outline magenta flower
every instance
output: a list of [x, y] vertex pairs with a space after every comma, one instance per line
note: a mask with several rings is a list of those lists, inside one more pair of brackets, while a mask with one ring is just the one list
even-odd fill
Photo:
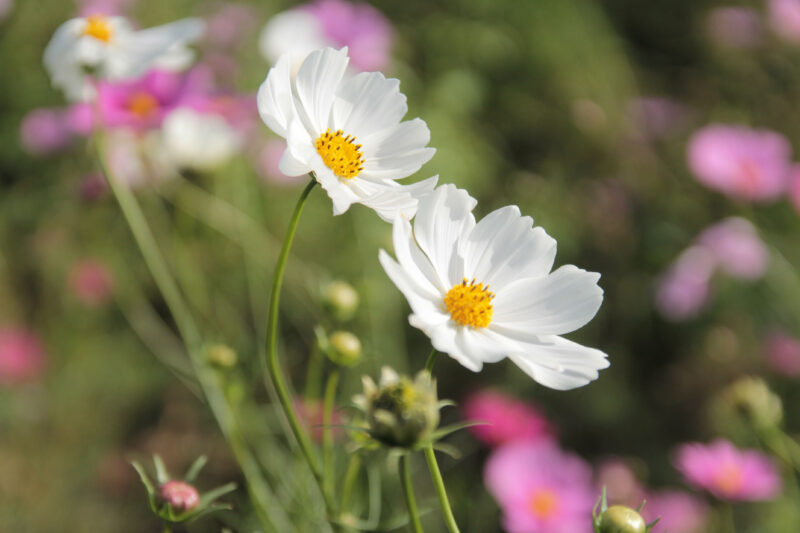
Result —
[[532, 442], [523, 440], [511, 442], [495, 449], [486, 464], [484, 479], [489, 491], [497, 501], [503, 513], [503, 526], [509, 533], [591, 533], [591, 512], [597, 496], [592, 484], [590, 466], [578, 456], [564, 452], [551, 442]]
[[698, 533], [705, 532], [709, 513], [708, 505], [698, 497], [676, 490], [667, 490], [663, 491], [651, 492], [645, 496], [646, 504], [642, 512], [643, 517], [649, 523], [660, 517], [658, 524], [652, 533]]
[[710, 280], [715, 267], [715, 257], [702, 246], [693, 246], [682, 253], [658, 283], [655, 304], [660, 313], [669, 319], [676, 321], [685, 320], [696, 316], [708, 301], [710, 294]]
[[714, 124], [705, 127], [695, 133], [689, 141], [687, 153], [688, 164], [697, 179], [706, 186], [735, 198], [752, 201], [763, 201], [772, 200], [783, 194], [787, 189], [791, 165], [791, 148], [789, 142], [783, 135], [767, 130], [757, 130], [744, 127], [719, 124]]
[[779, 373], [789, 377], [796, 377], [800, 376], [800, 340], [781, 331], [773, 331], [766, 338], [764, 345], [765, 358], [770, 367]]
[[683, 444], [677, 451], [675, 458], [675, 465], [689, 484], [708, 491], [719, 499], [733, 501], [762, 501], [774, 499], [781, 490], [781, 480], [777, 467], [769, 457], [754, 449], [739, 450], [727, 440], [719, 439], [707, 445], [699, 443]]
[[747, 220], [736, 217], [731, 217], [711, 226], [704, 230], [698, 238], [697, 242], [711, 252], [718, 267], [731, 277], [747, 280], [759, 279], [764, 273], [767, 267], [769, 253], [765, 245], [760, 239], [754, 226]]
[[33, 333], [17, 327], [9, 326], [0, 326], [0, 385], [12, 385], [33, 380], [40, 376], [44, 370], [45, 366], [44, 350], [39, 340]]
[[178, 107], [191, 104], [205, 97], [210, 92], [211, 82], [208, 72], [203, 69], [194, 69], [186, 73], [181, 73], [153, 70], [140, 79], [114, 83], [103, 81], [98, 84], [98, 94], [100, 110], [105, 125], [111, 127], [129, 127], [140, 131], [158, 127], [169, 112]]
[[708, 31], [711, 38], [717, 45], [729, 48], [750, 48], [759, 44], [763, 38], [763, 22], [758, 12], [754, 9], [743, 7], [721, 7], [711, 10], [708, 17]]
[[779, 36], [787, 41], [800, 45], [800, 0], [769, 0], [768, 7], [768, 14], [769, 22], [774, 32]]
[[464, 415], [467, 420], [484, 422], [485, 424], [469, 427], [470, 431], [474, 434], [477, 439], [490, 446], [497, 446], [515, 440], [524, 440], [535, 441], [552, 438], [553, 432], [551, 425], [542, 413], [534, 407], [517, 399], [492, 390], [483, 390], [469, 396], [464, 405]]
[[95, 260], [84, 260], [74, 265], [71, 270], [69, 276], [70, 285], [76, 297], [85, 305], [91, 307], [96, 307], [104, 304], [108, 301], [112, 294], [113, 286], [113, 279], [111, 274], [104, 264]]

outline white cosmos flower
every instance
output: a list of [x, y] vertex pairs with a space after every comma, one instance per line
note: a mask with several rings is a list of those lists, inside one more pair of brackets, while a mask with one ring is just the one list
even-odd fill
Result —
[[284, 53], [289, 55], [290, 73], [294, 76], [305, 58], [312, 52], [332, 44], [325, 38], [322, 26], [318, 18], [310, 12], [299, 9], [290, 9], [274, 16], [269, 20], [262, 30], [259, 37], [259, 50], [264, 58], [274, 64]]
[[383, 219], [391, 222], [398, 212], [410, 218], [414, 216], [419, 196], [432, 192], [438, 178], [433, 177], [413, 185], [403, 186], [394, 181], [411, 175], [432, 157], [435, 150], [426, 146], [430, 139], [430, 132], [425, 122], [418, 118], [401, 122], [407, 111], [406, 98], [399, 90], [399, 80], [386, 78], [378, 71], [345, 76], [348, 63], [347, 48], [337, 50], [328, 48], [311, 53], [302, 64], [294, 81], [290, 75], [290, 57], [284, 54], [270, 71], [258, 92], [258, 106], [261, 117], [270, 129], [288, 142], [280, 163], [280, 171], [289, 176], [297, 176], [312, 172], [332, 200], [334, 215], [344, 213], [352, 203], [361, 203], [375, 210]]
[[429, 335], [435, 349], [448, 354], [471, 371], [481, 371], [483, 363], [496, 362], [508, 357], [525, 372], [542, 385], [561, 390], [582, 386], [598, 377], [598, 370], [609, 366], [605, 353], [559, 337], [583, 326], [596, 314], [603, 299], [603, 291], [597, 284], [600, 275], [568, 265], [551, 272], [556, 252], [556, 242], [540, 227], [534, 227], [532, 218], [521, 216], [517, 206], [507, 206], [494, 211], [477, 223], [471, 212], [477, 202], [465, 192], [449, 184], [438, 188], [420, 201], [413, 228], [407, 219], [399, 217], [394, 221], [393, 233], [396, 261], [381, 249], [380, 261], [390, 278], [406, 297], [412, 309], [409, 322]]
[[201, 36], [205, 25], [200, 19], [185, 19], [168, 24], [143, 30], [135, 31], [127, 19], [117, 16], [92, 15], [88, 17], [71, 19], [63, 23], [56, 31], [45, 49], [44, 63], [54, 85], [62, 89], [69, 100], [75, 101], [92, 99], [95, 94], [88, 71], [95, 77], [110, 80], [132, 78], [142, 75], [152, 66], [169, 70], [180, 70], [189, 66], [194, 57], [187, 44]]
[[185, 107], [174, 110], [166, 116], [162, 127], [164, 148], [171, 161], [179, 168], [203, 172], [213, 170], [225, 164], [241, 147], [242, 141], [241, 134], [219, 115], [203, 113]]

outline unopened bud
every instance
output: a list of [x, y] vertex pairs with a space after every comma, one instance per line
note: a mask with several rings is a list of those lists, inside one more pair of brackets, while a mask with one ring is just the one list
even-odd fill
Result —
[[236, 365], [238, 358], [236, 352], [231, 348], [222, 344], [214, 344], [206, 347], [206, 354], [208, 361], [212, 364], [222, 368], [230, 368]]
[[614, 505], [603, 511], [599, 518], [597, 525], [597, 529], [598, 533], [645, 533], [647, 530], [647, 524], [640, 514], [636, 510], [620, 505]]
[[359, 304], [359, 295], [355, 288], [349, 283], [342, 281], [335, 281], [328, 284], [323, 290], [323, 302], [327, 309], [334, 315], [337, 320], [344, 321], [350, 320], [354, 315]]
[[771, 427], [780, 424], [783, 415], [781, 399], [773, 393], [762, 379], [748, 376], [738, 379], [723, 390], [712, 406], [714, 418], [718, 418], [717, 422], [727, 420], [731, 422], [737, 418], [758, 427]]
[[197, 507], [199, 503], [199, 495], [197, 490], [191, 485], [183, 481], [171, 480], [161, 485], [159, 489], [159, 497], [162, 502], [167, 504], [175, 510], [182, 512], [189, 511]]
[[362, 346], [358, 337], [352, 333], [347, 331], [335, 331], [329, 338], [330, 347], [332, 348], [330, 355], [334, 362], [343, 366], [353, 366], [361, 360]]

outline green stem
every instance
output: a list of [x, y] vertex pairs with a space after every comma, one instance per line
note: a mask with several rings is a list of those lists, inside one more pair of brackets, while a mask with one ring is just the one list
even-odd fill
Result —
[[432, 480], [434, 484], [445, 521], [449, 531], [452, 533], [459, 533], [459, 529], [456, 522], [449, 502], [448, 497], [441, 473], [439, 469], [432, 444], [425, 447], [424, 452], [428, 465]]
[[429, 355], [426, 362], [425, 369], [428, 373], [432, 375], [434, 366], [438, 355], [438, 351], [434, 348]]
[[405, 499], [409, 514], [410, 520], [414, 533], [424, 533], [421, 524], [414, 494], [408, 461], [409, 457], [405, 454], [400, 456], [399, 462], [401, 484], [403, 488]]
[[160, 251], [151, 230], [135, 197], [127, 187], [120, 185], [107, 169], [99, 145], [95, 143], [98, 163], [119, 205], [125, 219], [144, 258], [145, 262], [175, 321], [182, 339], [190, 355], [193, 369], [208, 403], [245, 476], [252, 494], [260, 497], [254, 498], [260, 521], [265, 528], [274, 531], [274, 527], [266, 515], [266, 509], [262, 508], [269, 491], [259, 473], [250, 467], [254, 462], [238, 430], [235, 416], [204, 359], [202, 338]]
[[167, 522], [164, 522], [162, 530], [162, 533], [172, 533], [172, 527], [171, 523]]
[[361, 459], [357, 453], [353, 453], [350, 458], [343, 482], [342, 495], [340, 508], [345, 511], [348, 508], [353, 488], [357, 479], [361, 464]]
[[[335, 505], [329, 492], [325, 490], [324, 473], [316, 456], [307, 433], [300, 423], [294, 408], [285, 379], [278, 360], [277, 347], [277, 335], [280, 292], [289, 254], [303, 208], [311, 191], [317, 183], [312, 175], [312, 179], [303, 191], [295, 207], [285, 236], [274, 272], [269, 307], [267, 330], [267, 347], [268, 371], [277, 391], [279, 400], [293, 434], [298, 442], [302, 453], [322, 493], [329, 522], [336, 518]], [[334, 529], [338, 528], [335, 522], [331, 522]]]
[[323, 444], [323, 458], [324, 476], [327, 483], [326, 490], [332, 493], [333, 489], [333, 481], [335, 476], [333, 458], [333, 434], [331, 426], [332, 422], [332, 415], [339, 378], [339, 370], [333, 370], [329, 376], [325, 387], [322, 427]]

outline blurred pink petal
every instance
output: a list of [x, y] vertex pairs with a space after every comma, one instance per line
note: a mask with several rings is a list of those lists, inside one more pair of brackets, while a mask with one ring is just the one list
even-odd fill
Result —
[[649, 492], [645, 497], [647, 503], [642, 512], [643, 517], [649, 523], [660, 517], [658, 524], [652, 533], [701, 533], [706, 531], [709, 513], [708, 505], [702, 499], [687, 493], [675, 490], [664, 490], [666, 491]]
[[595, 486], [599, 493], [605, 486], [609, 504], [618, 504], [636, 508], [644, 498], [644, 490], [630, 466], [624, 461], [620, 459], [608, 459], [597, 466], [595, 474]]
[[592, 532], [591, 511], [597, 496], [592, 484], [590, 466], [578, 456], [562, 451], [553, 442], [532, 442], [523, 440], [509, 443], [496, 448], [488, 460], [485, 468], [484, 479], [488, 489], [500, 506], [503, 516], [503, 525], [508, 533], [588, 533]]
[[69, 276], [70, 285], [75, 295], [81, 302], [90, 307], [94, 307], [102, 305], [108, 301], [112, 294], [113, 286], [113, 279], [111, 273], [103, 263], [95, 260], [84, 260], [74, 265], [71, 270]]
[[104, 15], [108, 16], [125, 15], [134, 3], [134, 0], [76, 0], [79, 8], [79, 16], [86, 17], [94, 15]]
[[718, 45], [730, 48], [750, 48], [759, 44], [763, 39], [763, 24], [760, 14], [754, 9], [742, 7], [719, 7], [711, 10], [708, 16], [707, 26], [710, 37]]
[[235, 47], [255, 26], [257, 15], [253, 7], [245, 4], [224, 3], [210, 16], [206, 20], [205, 38], [217, 46], [225, 48]]
[[71, 136], [64, 123], [62, 110], [42, 108], [30, 112], [23, 118], [20, 128], [20, 137], [23, 148], [28, 152], [35, 155], [41, 155], [56, 152], [68, 146], [71, 140]]
[[733, 501], [761, 501], [774, 499], [781, 492], [782, 484], [777, 467], [771, 458], [756, 450], [739, 450], [728, 441], [720, 439], [709, 444], [693, 443], [682, 445], [677, 451], [675, 458], [675, 465], [689, 484], [708, 491], [719, 499]]
[[779, 36], [787, 41], [800, 45], [800, 0], [769, 0], [768, 5], [768, 14], [769, 22], [774, 32]]
[[44, 350], [38, 338], [31, 332], [12, 326], [0, 326], [0, 385], [12, 385], [36, 379], [41, 375], [45, 367]]
[[686, 121], [687, 111], [684, 105], [672, 99], [665, 97], [652, 96], [633, 100], [629, 103], [628, 111], [642, 134], [649, 139], [658, 139], [671, 135]]
[[737, 217], [731, 217], [711, 226], [704, 230], [698, 238], [698, 243], [706, 247], [713, 255], [718, 266], [729, 275], [738, 279], [753, 280], [762, 277], [768, 265], [769, 253], [764, 243], [760, 239], [754, 226], [747, 220]]
[[667, 318], [677, 321], [685, 320], [696, 316], [705, 305], [710, 295], [710, 280], [715, 267], [715, 260], [712, 254], [703, 247], [693, 246], [682, 253], [660, 280], [657, 289], [655, 304], [658, 310]]
[[550, 424], [543, 414], [530, 404], [492, 390], [483, 390], [469, 396], [464, 404], [464, 416], [466, 420], [484, 422], [485, 424], [469, 427], [470, 431], [481, 441], [490, 446], [495, 446], [509, 442], [513, 440], [523, 439], [532, 441], [552, 438], [553, 432]]
[[745, 127], [714, 124], [705, 127], [694, 133], [689, 142], [687, 152], [688, 164], [697, 179], [706, 186], [729, 196], [744, 200], [757, 201], [774, 200], [786, 191], [790, 175], [791, 161], [791, 147], [787, 139], [781, 134], [767, 130], [750, 129]]
[[768, 335], [765, 341], [764, 351], [766, 360], [770, 367], [779, 373], [789, 377], [796, 377], [800, 376], [800, 340], [781, 331], [774, 331]]

